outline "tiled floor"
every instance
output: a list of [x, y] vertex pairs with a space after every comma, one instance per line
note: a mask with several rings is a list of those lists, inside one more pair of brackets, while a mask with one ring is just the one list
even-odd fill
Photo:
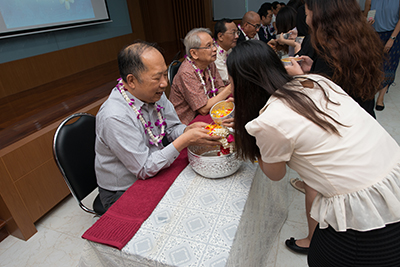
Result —
[[[91, 226], [94, 221], [93, 216], [82, 211], [73, 198], [69, 196], [36, 224], [38, 231], [32, 238], [27, 241], [23, 241], [11, 236], [8, 237], [0, 243], [0, 266], [77, 266], [80, 257], [84, 242], [81, 236], [87, 228]], [[294, 266], [298, 267], [307, 266], [306, 260], [306, 256], [290, 252], [284, 245], [284, 241], [291, 236], [299, 238], [306, 236], [307, 232], [307, 228], [304, 204], [304, 195], [288, 185], [289, 195], [289, 214], [287, 220], [276, 239], [268, 260], [268, 267]], [[377, 113], [377, 119], [386, 130], [400, 143], [400, 77], [396, 77], [399, 85], [392, 86], [390, 91], [385, 97], [385, 110]], [[296, 177], [296, 173], [290, 170], [286, 179]], [[90, 196], [87, 202], [90, 203], [94, 196]]]

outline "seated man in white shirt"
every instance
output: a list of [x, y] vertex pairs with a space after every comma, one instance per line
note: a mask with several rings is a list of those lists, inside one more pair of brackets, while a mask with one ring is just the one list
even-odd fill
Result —
[[222, 19], [217, 21], [214, 28], [214, 39], [217, 45], [217, 58], [214, 62], [221, 77], [225, 85], [229, 84], [229, 79], [227, 70], [226, 65], [226, 60], [233, 47], [235, 47], [239, 36], [239, 32], [238, 29], [233, 21], [229, 19]]
[[[112, 90], [108, 99], [104, 102], [96, 116], [96, 141], [95, 148], [96, 154], [95, 167], [100, 197], [103, 205], [107, 210], [137, 179], [146, 179], [154, 176], [162, 169], [169, 167], [178, 156], [181, 150], [192, 144], [205, 145], [219, 145], [218, 137], [208, 136], [208, 130], [203, 128], [208, 124], [200, 122], [187, 126], [181, 123], [173, 106], [166, 97], [164, 93], [168, 84], [166, 63], [162, 55], [152, 44], [140, 41], [126, 47], [118, 54], [118, 62], [121, 78], [116, 87]], [[161, 143], [163, 138], [167, 138], [171, 143], [165, 146]]]

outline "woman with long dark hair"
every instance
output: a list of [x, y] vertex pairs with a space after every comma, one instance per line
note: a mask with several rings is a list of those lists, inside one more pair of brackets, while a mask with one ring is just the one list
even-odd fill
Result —
[[[314, 50], [314, 56], [312, 61], [308, 56], [302, 56], [303, 60], [300, 67], [294, 60], [292, 65], [285, 68], [292, 75], [307, 73], [312, 73], [324, 75], [340, 86], [350, 96], [366, 111], [375, 119], [374, 106], [374, 97], [383, 78], [382, 66], [383, 62], [383, 46], [377, 34], [362, 14], [358, 4], [355, 0], [305, 0], [306, 22], [310, 28], [311, 43]], [[299, 240], [289, 239], [286, 244], [291, 249], [298, 252], [307, 253], [316, 223], [309, 215], [310, 208], [316, 194], [313, 190], [307, 190], [307, 185], [300, 181], [293, 183], [295, 188], [306, 188], [306, 209], [309, 232], [307, 237]]]
[[272, 180], [281, 180], [285, 175], [287, 165], [298, 173], [307, 185], [306, 190], [311, 190], [317, 193], [311, 209], [311, 215], [318, 223], [313, 236], [308, 253], [308, 266], [396, 266], [400, 261], [400, 149], [396, 141], [341, 88], [330, 80], [320, 75], [308, 75], [292, 76], [287, 73], [276, 53], [267, 45], [259, 41], [248, 41], [237, 46], [227, 59], [227, 66], [234, 90], [235, 104], [235, 137], [238, 156], [253, 161], [258, 160], [261, 170]]
[[[277, 50], [281, 50], [285, 52], [290, 56], [292, 56], [299, 51], [301, 47], [300, 43], [294, 42], [297, 36], [296, 21], [296, 14], [297, 14], [295, 9], [289, 6], [280, 9], [280, 10], [276, 17], [276, 29], [278, 34], [276, 39], [269, 42], [271, 44], [275, 46]], [[284, 34], [289, 34], [288, 38], [284, 38]]]
[[306, 14], [306, 22], [310, 28], [311, 42], [316, 54], [314, 61], [304, 55], [301, 70], [298, 64], [291, 68], [287, 68], [290, 74], [312, 73], [323, 74], [332, 79], [335, 83], [339, 85], [358, 103], [370, 114], [375, 118], [374, 107], [374, 97], [381, 83], [383, 76], [383, 46], [378, 36], [371, 26], [366, 20], [361, 11], [358, 4], [355, 0], [305, 0]]

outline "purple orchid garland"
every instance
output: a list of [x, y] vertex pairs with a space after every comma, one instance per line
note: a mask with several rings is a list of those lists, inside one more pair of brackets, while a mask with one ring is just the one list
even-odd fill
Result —
[[165, 130], [166, 122], [164, 118], [162, 117], [161, 110], [165, 108], [161, 106], [160, 105], [155, 103], [154, 108], [157, 112], [158, 119], [154, 124], [160, 128], [161, 128], [161, 133], [158, 135], [154, 135], [151, 129], [153, 129], [151, 122], [151, 121], [146, 122], [143, 117], [141, 107], [138, 111], [134, 104], [135, 99], [129, 99], [125, 91], [127, 91], [127, 90], [122, 82], [122, 78], [120, 78], [116, 80], [118, 81], [118, 82], [116, 87], [124, 98], [130, 107], [134, 110], [137, 115], [137, 119], [142, 123], [145, 129], [145, 134], [146, 132], [149, 136], [149, 142], [151, 145], [155, 145], [157, 146], [161, 143], [163, 138], [165, 135]]

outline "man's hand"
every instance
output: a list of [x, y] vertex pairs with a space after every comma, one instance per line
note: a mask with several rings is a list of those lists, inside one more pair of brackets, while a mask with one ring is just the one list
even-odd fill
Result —
[[221, 137], [209, 135], [209, 131], [203, 128], [209, 124], [202, 122], [197, 122], [187, 126], [183, 134], [173, 141], [173, 144], [179, 152], [188, 146], [192, 145], [196, 145], [211, 146], [220, 145], [222, 144], [218, 141]]
[[184, 131], [185, 132], [191, 129], [197, 128], [198, 129], [204, 129], [208, 124], [204, 122], [195, 122], [191, 124], [186, 127]]
[[216, 136], [212, 136], [209, 134], [209, 130], [202, 128], [192, 128], [185, 132], [183, 135], [187, 135], [187, 146], [192, 145], [204, 145], [208, 146], [221, 145], [221, 144], [218, 140], [222, 137]]

